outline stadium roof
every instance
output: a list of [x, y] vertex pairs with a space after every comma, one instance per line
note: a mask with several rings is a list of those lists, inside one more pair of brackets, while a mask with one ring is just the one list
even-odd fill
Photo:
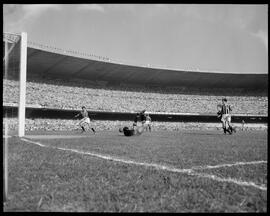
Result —
[[28, 41], [27, 58], [27, 73], [33, 75], [43, 75], [41, 76], [52, 75], [80, 79], [85, 79], [93, 81], [103, 81], [106, 83], [123, 83], [162, 86], [176, 86], [205, 88], [221, 88], [219, 87], [234, 88], [263, 89], [267, 89], [268, 85], [268, 74], [247, 74], [200, 72], [184, 71], [159, 68], [152, 68], [145, 66], [136, 66], [123, 64], [115, 62], [107, 58], [81, 53], [74, 51], [65, 51], [60, 49], [38, 44]]

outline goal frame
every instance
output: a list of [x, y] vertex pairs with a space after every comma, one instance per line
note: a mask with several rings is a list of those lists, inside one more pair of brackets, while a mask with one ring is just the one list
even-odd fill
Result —
[[[23, 32], [19, 34], [13, 33], [3, 33], [10, 36], [11, 38], [8, 37], [4, 38], [5, 46], [5, 54], [3, 59], [4, 63], [5, 71], [5, 77], [8, 72], [9, 56], [16, 44], [19, 42], [20, 48], [19, 71], [19, 92], [18, 115], [18, 136], [21, 137], [25, 136], [25, 115], [26, 93], [26, 84], [27, 62], [27, 32]], [[8, 135], [8, 125], [5, 121], [5, 140], [3, 144], [3, 202], [5, 203], [8, 199]], [[12, 36], [20, 37], [18, 41], [12, 39]], [[7, 44], [8, 42], [13, 43], [8, 50]]]
[[19, 92], [19, 98], [18, 117], [18, 136], [21, 137], [25, 136], [25, 114], [26, 94], [26, 83], [27, 63], [27, 34], [26, 32], [22, 32], [21, 34], [21, 38], [20, 61], [20, 73]]

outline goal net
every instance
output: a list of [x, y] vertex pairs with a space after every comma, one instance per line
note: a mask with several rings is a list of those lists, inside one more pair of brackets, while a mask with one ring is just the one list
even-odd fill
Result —
[[7, 135], [11, 133], [14, 135], [24, 136], [25, 110], [26, 73], [27, 51], [27, 34], [25, 33], [18, 34], [10, 33], [3, 33], [3, 97], [3, 126], [4, 134]]

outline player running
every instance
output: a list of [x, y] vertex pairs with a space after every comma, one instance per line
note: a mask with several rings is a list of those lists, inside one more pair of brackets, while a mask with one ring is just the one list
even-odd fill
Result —
[[94, 128], [90, 126], [90, 119], [88, 115], [88, 113], [85, 106], [82, 106], [82, 111], [76, 115], [74, 116], [77, 117], [80, 115], [82, 116], [82, 118], [78, 124], [82, 129], [82, 133], [85, 132], [86, 132], [85, 127], [87, 124], [88, 126], [88, 127], [92, 129], [93, 133], [95, 134], [96, 132]]
[[[235, 130], [231, 125], [231, 110], [232, 112], [231, 106], [227, 104], [227, 99], [225, 98], [223, 98], [221, 108], [218, 113], [218, 117], [221, 121], [222, 123], [222, 127], [225, 135], [227, 131], [229, 134], [233, 134], [231, 133], [236, 131]], [[219, 105], [218, 107], [220, 107]], [[228, 128], [227, 126], [228, 124]]]

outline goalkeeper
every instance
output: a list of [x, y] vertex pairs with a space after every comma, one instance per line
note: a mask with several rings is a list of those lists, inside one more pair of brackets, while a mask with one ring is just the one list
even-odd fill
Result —
[[119, 129], [120, 134], [121, 133], [124, 133], [125, 136], [129, 136], [140, 135], [142, 134], [144, 129], [143, 130], [143, 126], [135, 126], [134, 128], [134, 124], [133, 126], [129, 128], [130, 127], [125, 126], [125, 127]]

